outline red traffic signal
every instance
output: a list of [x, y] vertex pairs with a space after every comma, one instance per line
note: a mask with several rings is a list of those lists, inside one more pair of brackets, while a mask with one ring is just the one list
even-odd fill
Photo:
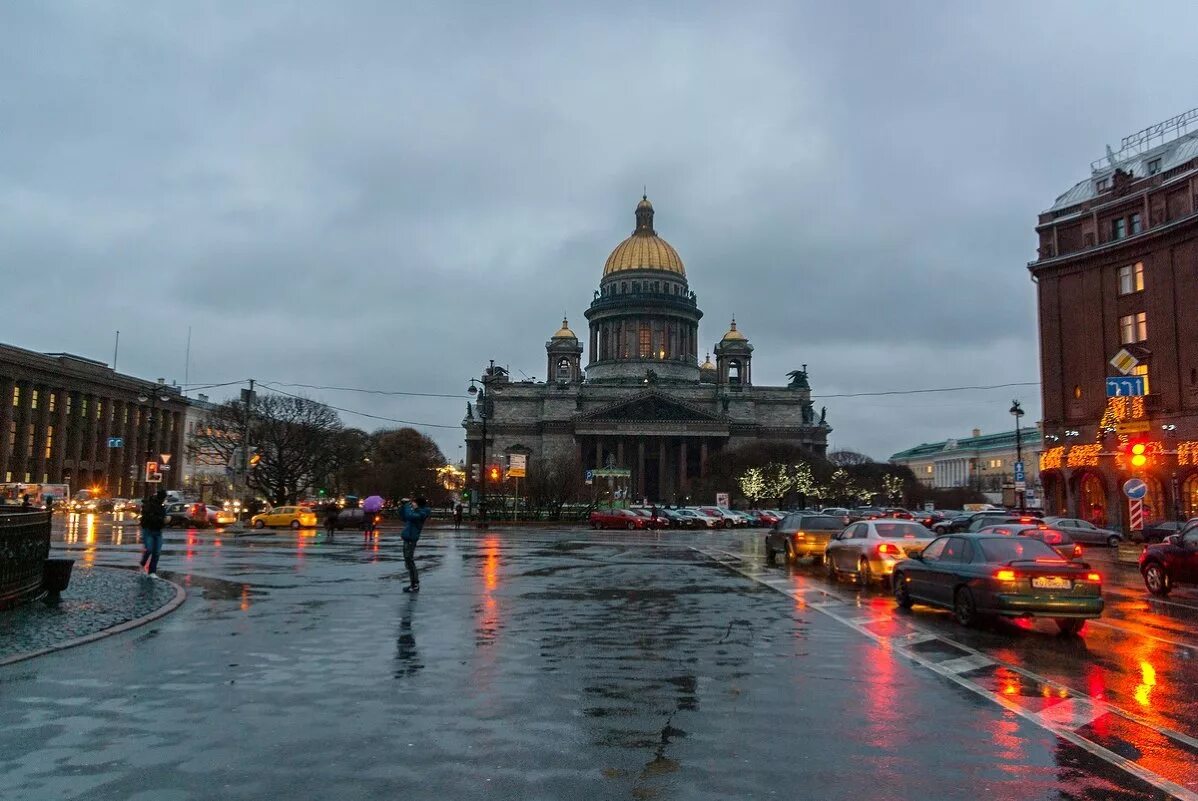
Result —
[[1149, 466], [1151, 454], [1149, 441], [1144, 437], [1129, 437], [1126, 443], [1120, 446], [1120, 450], [1128, 467], [1132, 469], [1140, 469]]
[[497, 482], [501, 480], [502, 476], [502, 468], [498, 465], [490, 465], [488, 468], [488, 477], [490, 481]]

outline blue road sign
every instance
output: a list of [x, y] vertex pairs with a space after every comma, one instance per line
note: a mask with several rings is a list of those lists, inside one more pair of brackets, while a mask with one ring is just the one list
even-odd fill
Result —
[[123, 447], [123, 438], [119, 437], [108, 437], [108, 448], [119, 448]]
[[585, 470], [585, 484], [592, 484], [594, 476], [594, 470]]
[[1106, 377], [1106, 397], [1137, 396], [1145, 396], [1143, 376]]
[[1148, 488], [1146, 484], [1143, 480], [1136, 478], [1132, 478], [1123, 483], [1123, 491], [1128, 498], [1134, 500], [1141, 500], [1146, 496]]
[[1014, 481], [1019, 482], [1025, 482], [1025, 471], [1024, 464], [1021, 460], [1014, 463]]

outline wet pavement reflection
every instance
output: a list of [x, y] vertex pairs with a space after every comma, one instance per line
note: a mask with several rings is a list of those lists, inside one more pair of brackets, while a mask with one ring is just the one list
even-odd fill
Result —
[[[0, 762], [14, 798], [463, 798], [669, 798], [967, 799], [1163, 798], [1162, 786], [1197, 792], [1185, 770], [1196, 762], [1195, 637], [1185, 621], [1198, 612], [1198, 599], [1179, 591], [1168, 606], [1147, 603], [1127, 572], [1109, 564], [1112, 614], [1074, 638], [1057, 637], [1047, 625], [1005, 623], [968, 631], [933, 609], [898, 611], [886, 592], [828, 580], [810, 565], [766, 567], [759, 532], [606, 534], [571, 530], [429, 531], [418, 549], [423, 592], [408, 596], [398, 535], [325, 541], [318, 532], [232, 533], [210, 530], [169, 531], [160, 570], [191, 593], [182, 609], [142, 629], [0, 671]], [[132, 566], [139, 549], [135, 528], [83, 516], [59, 524], [56, 547], [100, 565]]]

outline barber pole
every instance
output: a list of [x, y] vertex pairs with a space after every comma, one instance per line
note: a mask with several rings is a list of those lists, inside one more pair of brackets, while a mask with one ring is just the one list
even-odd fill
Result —
[[1129, 526], [1131, 531], [1141, 531], [1143, 528], [1143, 501], [1134, 499], [1128, 501], [1129, 507]]

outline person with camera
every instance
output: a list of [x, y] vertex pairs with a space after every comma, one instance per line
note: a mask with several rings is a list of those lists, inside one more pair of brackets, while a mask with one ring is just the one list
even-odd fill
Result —
[[414, 593], [420, 590], [419, 579], [414, 557], [416, 546], [418, 542], [425, 522], [431, 514], [431, 510], [424, 497], [417, 497], [414, 503], [405, 498], [401, 501], [400, 515], [405, 523], [401, 536], [403, 543], [403, 556], [409, 575], [409, 586], [404, 588], [404, 592]]

